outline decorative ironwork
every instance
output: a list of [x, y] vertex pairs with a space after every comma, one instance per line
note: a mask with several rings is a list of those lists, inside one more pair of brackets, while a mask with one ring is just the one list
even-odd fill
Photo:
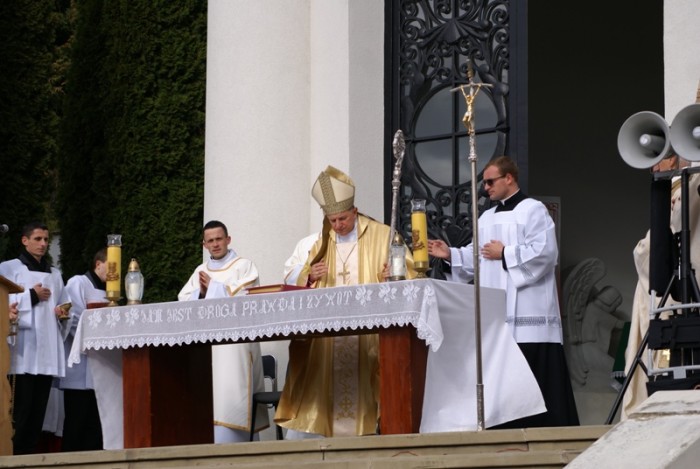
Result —
[[[430, 237], [443, 239], [453, 246], [463, 246], [471, 240], [471, 177], [467, 161], [468, 156], [467, 133], [460, 121], [465, 111], [461, 96], [448, 90], [466, 83], [468, 63], [471, 58], [475, 71], [474, 81], [493, 85], [483, 89], [475, 103], [479, 110], [476, 114], [475, 130], [479, 154], [479, 178], [487, 161], [506, 152], [508, 129], [507, 105], [509, 58], [509, 0], [394, 0], [393, 5], [400, 10], [394, 34], [398, 43], [397, 54], [399, 77], [394, 86], [398, 86], [398, 114], [395, 124], [404, 130], [406, 142], [405, 160], [403, 166], [398, 229], [406, 239], [410, 239], [410, 199], [426, 198]], [[490, 205], [487, 197], [481, 197], [478, 202], [480, 213]], [[441, 112], [450, 119], [438, 125], [431, 124]]]

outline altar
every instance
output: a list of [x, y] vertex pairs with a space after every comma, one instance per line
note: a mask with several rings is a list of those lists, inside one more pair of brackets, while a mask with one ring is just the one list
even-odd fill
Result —
[[[467, 430], [476, 430], [474, 322], [474, 286], [430, 279], [404, 281], [252, 295], [218, 299], [161, 303], [86, 310], [81, 318], [69, 359], [69, 366], [88, 356], [95, 380], [106, 448], [153, 446], [212, 442], [210, 344], [249, 341], [277, 340], [316, 335], [380, 333], [380, 368], [381, 434]], [[545, 410], [536, 382], [505, 323], [505, 292], [481, 287], [482, 342], [489, 351], [484, 357], [485, 411], [487, 427]]]

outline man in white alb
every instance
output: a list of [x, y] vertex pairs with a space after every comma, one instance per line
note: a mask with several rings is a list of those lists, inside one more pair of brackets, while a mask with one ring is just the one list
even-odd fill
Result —
[[[102, 429], [94, 387], [93, 377], [88, 363], [89, 358], [85, 355], [81, 361], [66, 369], [66, 376], [60, 380], [59, 386], [64, 392], [65, 419], [63, 429], [62, 452], [96, 450], [103, 449]], [[65, 340], [66, 360], [70, 352], [83, 310], [106, 306], [107, 248], [102, 248], [94, 256], [91, 269], [85, 273], [71, 277], [65, 286], [72, 305], [67, 323], [67, 336]]]
[[14, 343], [9, 348], [9, 378], [14, 384], [14, 404], [12, 417], [14, 422], [13, 455], [35, 453], [40, 436], [54, 377], [63, 377], [65, 373], [65, 362], [62, 326], [57, 317], [60, 311], [55, 307], [68, 301], [59, 269], [54, 268], [46, 256], [49, 244], [49, 228], [41, 222], [32, 222], [23, 227], [21, 239], [23, 248], [17, 258], [0, 263], [0, 275], [23, 287], [25, 291], [9, 296], [10, 311], [17, 313], [18, 330]]
[[[554, 224], [544, 204], [525, 195], [518, 186], [518, 168], [510, 157], [502, 156], [489, 161], [483, 172], [483, 182], [491, 200], [498, 203], [482, 214], [478, 221], [480, 250], [479, 261], [481, 286], [506, 290], [506, 322], [528, 363], [539, 385], [547, 408], [546, 412], [515, 420], [498, 426], [500, 428], [514, 428], [579, 425], [579, 421], [563, 349], [563, 337], [555, 273], [558, 257], [558, 249]], [[429, 240], [428, 249], [431, 256], [447, 260], [451, 265], [451, 279], [468, 283], [474, 276], [473, 247], [471, 243], [467, 247], [451, 248], [442, 240]]]
[[[213, 394], [214, 410], [214, 443], [224, 443], [249, 441], [249, 424], [251, 416], [252, 393], [264, 390], [264, 380], [262, 368], [260, 347], [258, 343], [214, 345], [212, 349]], [[225, 225], [219, 221], [207, 222], [203, 230], [203, 245], [210, 255], [210, 259], [196, 268], [193, 274], [177, 296], [180, 301], [217, 298], [237, 295], [249, 287], [258, 286], [258, 270], [253, 262], [237, 255], [234, 250], [229, 248], [231, 238]], [[263, 405], [256, 414], [256, 432], [268, 427], [268, 417]]]

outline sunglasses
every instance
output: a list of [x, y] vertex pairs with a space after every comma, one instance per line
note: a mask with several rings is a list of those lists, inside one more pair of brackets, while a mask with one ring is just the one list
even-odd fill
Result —
[[505, 177], [505, 175], [501, 175], [501, 176], [495, 178], [483, 179], [483, 182], [484, 186], [493, 186], [494, 182], [499, 179], [501, 179]]

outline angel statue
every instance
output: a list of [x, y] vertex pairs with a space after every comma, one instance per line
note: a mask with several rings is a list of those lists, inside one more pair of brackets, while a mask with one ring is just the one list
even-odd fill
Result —
[[615, 360], [614, 356], [624, 324], [627, 319], [618, 309], [622, 302], [622, 296], [614, 286], [605, 286], [599, 289], [596, 285], [606, 274], [605, 264], [598, 258], [590, 258], [582, 261], [571, 269], [563, 284], [563, 325], [565, 336], [564, 344], [574, 391], [601, 392], [610, 393], [614, 392], [611, 375]]

